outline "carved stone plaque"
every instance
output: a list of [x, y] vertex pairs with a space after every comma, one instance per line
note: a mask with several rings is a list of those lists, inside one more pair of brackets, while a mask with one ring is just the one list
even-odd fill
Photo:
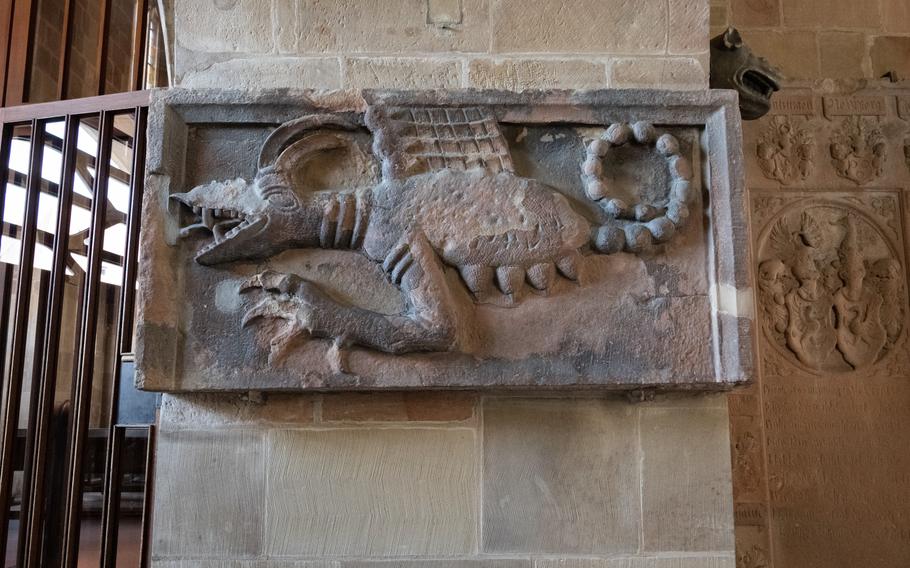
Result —
[[616, 92], [506, 94], [487, 92], [219, 93], [173, 90], [157, 95], [150, 111], [148, 182], [139, 298], [138, 375], [143, 388], [165, 390], [547, 387], [722, 388], [751, 378], [750, 295], [738, 148], [739, 125], [733, 97], [726, 93]]
[[905, 568], [910, 560], [910, 343], [910, 301], [908, 297], [907, 222], [910, 171], [905, 160], [910, 124], [899, 111], [908, 89], [899, 85], [829, 85], [797, 85], [791, 90], [802, 98], [810, 88], [817, 103], [824, 100], [825, 115], [796, 116], [778, 111], [745, 127], [744, 138], [756, 281], [759, 375], [757, 383], [729, 396], [738, 568], [847, 567]]

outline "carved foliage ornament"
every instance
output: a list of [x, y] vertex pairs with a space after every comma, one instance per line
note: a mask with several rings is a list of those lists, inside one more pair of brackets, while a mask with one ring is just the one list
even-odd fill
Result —
[[[546, 293], [558, 277], [577, 282], [582, 253], [638, 252], [671, 239], [687, 217], [692, 169], [676, 138], [644, 122], [613, 124], [577, 158], [589, 199], [595, 200], [607, 214], [607, 221], [599, 227], [574, 210], [563, 195], [546, 184], [517, 174], [506, 142], [494, 117], [485, 107], [437, 108], [372, 106], [361, 123], [339, 115], [310, 115], [284, 124], [272, 133], [261, 149], [256, 178], [211, 182], [171, 196], [197, 216], [181, 231], [186, 237], [207, 230], [213, 238], [199, 248], [194, 259], [204, 266], [270, 258], [288, 250], [322, 247], [355, 251], [378, 265], [403, 295], [406, 311], [391, 316], [340, 302], [315, 283], [294, 274], [266, 270], [247, 279], [240, 289], [250, 306], [241, 319], [243, 327], [266, 321], [281, 322], [271, 340], [270, 362], [281, 360], [302, 338], [329, 338], [335, 347], [329, 352], [337, 373], [346, 370], [342, 349], [350, 344], [395, 354], [417, 351], [445, 351], [454, 349], [463, 318], [443, 266], [454, 267], [477, 303], [503, 298], [508, 306], [522, 301], [528, 288]], [[336, 191], [310, 192], [298, 181], [324, 150], [350, 145], [352, 136], [366, 127], [373, 135], [373, 153], [381, 164], [382, 180], [371, 186]], [[670, 181], [657, 203], [626, 203], [611, 197], [601, 160], [614, 146], [644, 144], [665, 162]]]
[[826, 204], [788, 208], [771, 226], [761, 244], [758, 279], [762, 327], [769, 340], [801, 365], [814, 371], [847, 372], [868, 368], [895, 350], [904, 328], [905, 308], [901, 263], [887, 241], [869, 219], [852, 208]]

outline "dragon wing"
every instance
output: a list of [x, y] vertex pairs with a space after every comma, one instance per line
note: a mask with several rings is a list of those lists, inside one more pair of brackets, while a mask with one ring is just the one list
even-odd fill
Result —
[[420, 174], [444, 170], [459, 170], [484, 169], [492, 173], [514, 170], [509, 148], [495, 117], [489, 109], [482, 107], [443, 108], [435, 107], [392, 107], [377, 105], [369, 108], [366, 115], [366, 124], [374, 132], [373, 153], [382, 160], [383, 179], [401, 179]]

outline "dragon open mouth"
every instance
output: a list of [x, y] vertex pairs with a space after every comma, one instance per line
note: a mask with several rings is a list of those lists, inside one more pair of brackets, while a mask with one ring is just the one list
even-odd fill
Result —
[[266, 221], [266, 217], [262, 215], [248, 214], [237, 210], [226, 208], [211, 208], [193, 204], [183, 193], [171, 197], [193, 212], [196, 216], [191, 223], [180, 229], [180, 236], [185, 238], [201, 230], [211, 233], [213, 240], [205, 245], [197, 252], [196, 259], [200, 262], [205, 263], [218, 262], [229, 254], [225, 245], [230, 244], [239, 245], [259, 233]]
[[762, 98], [769, 99], [775, 91], [779, 90], [779, 85], [775, 80], [763, 72], [753, 69], [746, 69], [741, 75], [740, 83], [745, 88], [749, 90], [754, 95]]

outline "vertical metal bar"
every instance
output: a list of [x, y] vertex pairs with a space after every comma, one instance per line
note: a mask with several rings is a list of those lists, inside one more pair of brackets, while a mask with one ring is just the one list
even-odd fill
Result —
[[154, 425], [150, 424], [147, 431], [147, 446], [143, 495], [142, 532], [140, 544], [140, 568], [145, 568], [149, 567], [151, 538], [154, 491], [155, 465], [156, 435], [156, 429]]
[[48, 301], [48, 292], [49, 280], [48, 273], [42, 270], [39, 277], [39, 283], [38, 304], [35, 309], [36, 323], [34, 333], [31, 380], [29, 396], [27, 425], [26, 429], [22, 488], [19, 519], [20, 519], [17, 552], [17, 566], [24, 566], [26, 553], [26, 534], [23, 528], [22, 520], [28, 516], [33, 505], [28, 497], [31, 493], [31, 477], [33, 469], [33, 461], [31, 457], [34, 450], [37, 417], [34, 411], [39, 399], [44, 358], [39, 355], [44, 352], [45, 347]]
[[82, 496], [82, 483], [85, 447], [91, 403], [98, 308], [100, 289], [101, 258], [107, 202], [107, 185], [109, 176], [113, 123], [113, 114], [104, 110], [101, 115], [92, 206], [92, 217], [90, 233], [90, 247], [87, 264], [83, 314], [81, 323], [77, 374], [71, 392], [73, 398], [70, 441], [68, 454], [69, 464], [67, 473], [66, 504], [64, 518], [63, 566], [67, 568], [75, 567], [78, 559]]
[[13, 452], [18, 424], [27, 337], [37, 219], [44, 140], [44, 121], [34, 119], [31, 124], [31, 147], [28, 179], [19, 264], [19, 272], [9, 370], [4, 382], [4, 399], [0, 415], [0, 426], [2, 430], [2, 447], [0, 451], [0, 514], [3, 518], [0, 524], [0, 558], [5, 558], [8, 532], [7, 516], [9, 512], [13, 473], [15, 469]]
[[120, 506], [122, 469], [122, 456], [126, 426], [114, 426], [111, 430], [104, 496], [102, 525], [101, 568], [116, 568]]
[[57, 100], [65, 100], [67, 97], [67, 83], [69, 75], [70, 57], [72, 50], [72, 26], [74, 10], [73, 8], [74, 0], [64, 0], [64, 7], [62, 25], [60, 33], [59, 61], [57, 83]]
[[47, 475], [48, 450], [59, 359], [60, 332], [66, 285], [66, 260], [69, 253], [69, 232], [77, 150], [76, 146], [79, 124], [78, 118], [68, 115], [65, 120], [61, 180], [58, 193], [58, 209], [51, 275], [49, 309], [46, 330], [46, 346], [44, 352], [44, 366], [38, 403], [30, 408], [35, 417], [35, 444], [32, 452], [28, 454], [32, 468], [32, 475], [26, 474], [25, 479], [31, 481], [31, 492], [22, 491], [24, 496], [31, 505], [28, 515], [21, 515], [20, 529], [27, 540], [25, 562], [19, 562], [23, 566], [40, 566], [44, 518], [45, 486]]
[[[0, 376], [1, 378], [5, 368], [7, 339], [10, 303], [12, 298], [12, 267], [5, 263], [0, 265], [0, 316], [0, 320], [3, 324], [0, 328]], [[0, 239], [2, 239], [2, 221], [4, 212], [9, 173], [9, 162], [11, 145], [13, 134], [13, 125], [3, 124], [0, 128]]]
[[99, 0], [99, 28], [97, 40], [97, 51], [96, 68], [98, 72], [96, 91], [95, 95], [103, 95], [105, 91], [107, 67], [107, 49], [108, 47], [111, 4], [111, 0]]
[[118, 342], [120, 353], [127, 353], [132, 351], [135, 292], [135, 285], [137, 278], [139, 238], [141, 223], [141, 210], [144, 192], [146, 141], [147, 107], [140, 107], [135, 110], [134, 149], [132, 167], [132, 174], [130, 180], [130, 209], [127, 224], [127, 238], [121, 304], [120, 333]]
[[[127, 240], [125, 247], [121, 285], [120, 307], [115, 345], [115, 357], [113, 361], [109, 424], [109, 440], [113, 440], [119, 417], [119, 395], [122, 364], [121, 355], [131, 347], [139, 229], [144, 177], [146, 108], [134, 108], [133, 156], [130, 180], [130, 198], [127, 221]], [[113, 462], [119, 459], [111, 442], [108, 449], [107, 464], [105, 475], [105, 496], [102, 514], [102, 568], [114, 567], [107, 561], [116, 562], [120, 479], [113, 480], [111, 476], [118, 475], [119, 465]]]
[[148, 23], [148, 0], [135, 0], [135, 12], [132, 47], [131, 82], [129, 89], [134, 90], [142, 90], [144, 86], [143, 82], [146, 59], [146, 46], [147, 42], [146, 38]]

